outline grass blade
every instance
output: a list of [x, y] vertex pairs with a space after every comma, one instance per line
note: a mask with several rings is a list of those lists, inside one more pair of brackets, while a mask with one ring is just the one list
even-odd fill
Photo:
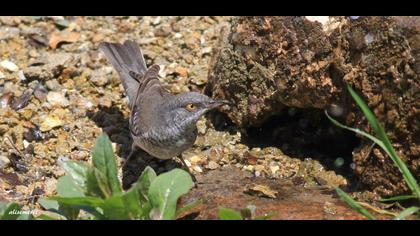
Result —
[[410, 207], [401, 212], [398, 216], [393, 219], [395, 220], [402, 220], [411, 215], [419, 211], [420, 209], [419, 207], [413, 207], [415, 206], [411, 207]]
[[415, 195], [404, 195], [400, 196], [397, 196], [389, 198], [377, 200], [380, 202], [384, 202], [397, 201], [402, 201], [412, 199], [414, 199], [418, 197]]
[[335, 189], [340, 198], [345, 202], [351, 207], [361, 214], [363, 215], [370, 220], [374, 220], [377, 219], [364, 208], [359, 204], [350, 196], [342, 190], [340, 188], [336, 187]]
[[401, 172], [408, 186], [415, 195], [420, 199], [420, 188], [416, 180], [411, 173], [403, 161], [399, 158], [394, 149], [389, 139], [384, 130], [379, 123], [373, 113], [368, 107], [367, 105], [349, 85], [347, 87], [351, 95], [364, 114], [368, 120], [371, 126], [382, 142], [382, 145], [380, 145], [384, 150], [389, 155], [392, 160], [397, 166]]

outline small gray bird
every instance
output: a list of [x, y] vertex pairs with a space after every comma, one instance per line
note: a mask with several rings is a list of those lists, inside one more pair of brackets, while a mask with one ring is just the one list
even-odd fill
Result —
[[[226, 101], [216, 101], [202, 94], [194, 92], [188, 92], [175, 95], [170, 93], [163, 88], [158, 78], [158, 73], [160, 68], [157, 64], [147, 68], [144, 58], [140, 49], [136, 43], [132, 41], [125, 41], [124, 44], [103, 42], [99, 46], [118, 73], [129, 100], [129, 104], [131, 111], [129, 122], [130, 131], [133, 139], [133, 147], [125, 163], [132, 157], [136, 148], [139, 147], [152, 156], [161, 159], [167, 159], [179, 157], [187, 170], [190, 171], [182, 158], [181, 153], [193, 145], [197, 136], [197, 130], [196, 123], [201, 116], [210, 110], [229, 103]], [[195, 176], [190, 173], [193, 179], [196, 182]]]

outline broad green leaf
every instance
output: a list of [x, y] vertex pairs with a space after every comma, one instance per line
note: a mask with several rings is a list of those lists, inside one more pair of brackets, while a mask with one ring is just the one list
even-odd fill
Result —
[[[131, 202], [132, 206], [132, 211], [138, 211], [142, 218], [147, 219], [149, 218], [148, 212], [152, 209], [151, 205], [149, 201], [148, 194], [151, 182], [156, 178], [156, 174], [152, 168], [146, 167], [135, 184], [134, 183], [124, 196], [125, 200]], [[136, 201], [131, 200], [129, 199], [136, 199]]]
[[401, 172], [408, 186], [415, 195], [420, 199], [420, 188], [416, 180], [409, 170], [406, 165], [398, 156], [389, 139], [384, 130], [381, 126], [373, 113], [367, 105], [349, 85], [347, 87], [351, 95], [364, 114], [368, 120], [373, 129], [378, 136], [381, 141], [383, 146], [381, 146], [385, 152], [389, 155], [392, 160], [397, 166]]
[[106, 199], [103, 206], [104, 214], [107, 219], [118, 220], [127, 220], [140, 219], [142, 211], [139, 201], [138, 194], [136, 191], [129, 191], [121, 195], [114, 195]]
[[17, 213], [21, 210], [21, 206], [19, 204], [15, 203], [2, 203], [0, 206], [0, 220], [15, 220], [21, 215]]
[[150, 186], [153, 181], [156, 177], [156, 173], [155, 172], [151, 167], [147, 166], [144, 170], [140, 176], [138, 180], [130, 189], [136, 189], [140, 195], [141, 201], [148, 201], [148, 194]]
[[417, 198], [417, 196], [415, 195], [403, 195], [401, 196], [397, 196], [389, 198], [381, 199], [378, 201], [382, 202], [397, 201], [401, 201], [413, 199]]
[[0, 217], [3, 216], [3, 215], [5, 211], [8, 207], [10, 203], [6, 202], [4, 202], [0, 201]]
[[340, 198], [345, 202], [351, 207], [361, 214], [368, 218], [370, 220], [375, 220], [375, 217], [372, 215], [364, 208], [359, 204], [350, 196], [339, 188], [337, 186], [335, 189]]
[[114, 195], [110, 197], [106, 199], [105, 199], [103, 207], [104, 212], [104, 216], [108, 219], [113, 220], [119, 220], [130, 219], [126, 210], [125, 207], [124, 203], [121, 196], [115, 195]]
[[67, 175], [71, 176], [75, 183], [77, 185], [84, 190], [86, 189], [86, 180], [87, 176], [88, 168], [85, 163], [77, 161], [67, 161], [63, 163], [63, 167], [66, 172]]
[[411, 215], [414, 214], [420, 210], [420, 208], [418, 207], [413, 207], [415, 206], [411, 207], [410, 207], [402, 211], [398, 216], [393, 219], [396, 220], [402, 220]]
[[111, 196], [111, 189], [110, 189], [108, 184], [107, 183], [106, 178], [100, 171], [93, 167], [89, 169], [87, 175], [87, 180], [86, 184], [87, 188], [87, 195], [92, 196], [101, 197], [103, 198]]
[[158, 219], [173, 219], [175, 216], [178, 198], [182, 195], [186, 193], [192, 188], [193, 184], [191, 177], [188, 172], [180, 169], [174, 169], [169, 172], [160, 175], [153, 180], [150, 186], [148, 196], [150, 200], [152, 207], [158, 209]]
[[93, 150], [92, 155], [93, 166], [99, 170], [106, 178], [106, 182], [111, 190], [113, 194], [121, 193], [122, 191], [120, 183], [117, 175], [118, 173], [116, 161], [116, 158], [113, 152], [112, 145], [107, 135], [103, 134], [97, 138], [95, 146]]
[[58, 211], [59, 209], [59, 205], [57, 201], [43, 198], [42, 198], [38, 200], [38, 203], [45, 209], [49, 211]]
[[141, 203], [139, 195], [139, 192], [135, 190], [130, 190], [126, 192], [121, 196], [124, 206], [129, 217], [129, 219], [140, 219], [143, 215], [142, 203]]
[[219, 219], [222, 220], [242, 220], [242, 218], [240, 213], [232, 209], [227, 208], [219, 207]]
[[57, 191], [59, 196], [66, 197], [77, 197], [84, 196], [84, 191], [81, 187], [77, 185], [73, 179], [68, 175], [66, 175], [61, 177], [60, 177], [57, 182]]
[[59, 204], [57, 201], [49, 199], [45, 199], [43, 198], [38, 200], [38, 203], [45, 209], [52, 213], [56, 213], [68, 219], [76, 219], [79, 213], [79, 209], [72, 208], [71, 206], [63, 203]]

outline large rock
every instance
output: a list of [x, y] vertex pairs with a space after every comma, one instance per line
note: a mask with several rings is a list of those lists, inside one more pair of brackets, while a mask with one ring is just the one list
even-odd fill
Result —
[[[372, 132], [366, 120], [349, 95], [345, 87], [346, 83], [356, 89], [376, 115], [385, 129], [400, 156], [408, 165], [415, 176], [420, 180], [420, 125], [419, 101], [420, 96], [418, 75], [420, 71], [420, 17], [251, 17], [238, 17], [233, 20], [231, 25], [222, 35], [218, 46], [210, 63], [209, 80], [205, 92], [213, 97], [231, 100], [237, 105], [224, 110], [235, 124], [241, 127], [259, 126], [268, 118], [278, 114], [286, 107], [327, 109], [348, 125], [367, 131]], [[360, 180], [373, 190], [383, 195], [393, 195], [406, 192], [407, 188], [399, 171], [388, 156], [376, 146], [372, 150], [370, 141], [363, 139], [360, 146], [354, 150], [353, 157]]]

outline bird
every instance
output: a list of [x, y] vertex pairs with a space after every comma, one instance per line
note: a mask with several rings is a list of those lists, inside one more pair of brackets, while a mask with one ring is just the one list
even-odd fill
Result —
[[197, 137], [197, 128], [196, 124], [200, 117], [209, 111], [230, 103], [228, 100], [215, 100], [203, 94], [196, 92], [188, 92], [173, 94], [166, 90], [162, 85], [159, 79], [159, 65], [147, 66], [141, 50], [135, 41], [128, 40], [123, 43], [100, 42], [99, 48], [117, 72], [121, 81], [129, 101], [130, 112], [129, 127], [133, 142], [131, 150], [126, 160], [124, 166], [133, 156], [138, 147], [150, 155], [161, 160], [165, 160], [178, 157], [191, 176], [194, 182], [198, 182], [193, 174], [192, 174], [181, 155], [184, 151], [192, 147]]

